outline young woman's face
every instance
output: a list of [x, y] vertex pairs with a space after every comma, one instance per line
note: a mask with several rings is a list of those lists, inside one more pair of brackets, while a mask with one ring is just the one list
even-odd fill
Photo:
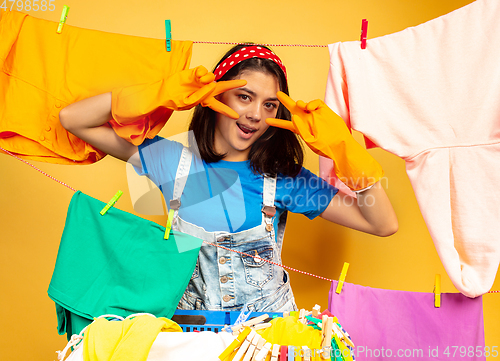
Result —
[[218, 113], [216, 115], [215, 136], [214, 143], [217, 153], [222, 154], [226, 153], [224, 160], [231, 161], [243, 161], [248, 159], [251, 145], [269, 128], [265, 121], [266, 118], [275, 118], [279, 104], [276, 94], [279, 90], [279, 85], [275, 76], [264, 72], [247, 70], [240, 73], [236, 79], [243, 79], [247, 81], [246, 85], [240, 88], [234, 89], [221, 94], [219, 100], [233, 109], [239, 114], [239, 118], [235, 120]]

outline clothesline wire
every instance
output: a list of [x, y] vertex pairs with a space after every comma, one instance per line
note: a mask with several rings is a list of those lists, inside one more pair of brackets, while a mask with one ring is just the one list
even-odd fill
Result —
[[[43, 171], [32, 164], [17, 156], [5, 149], [0, 146], [0, 150], [4, 151], [7, 154], [17, 159], [30, 166], [44, 175], [57, 182], [76, 192], [77, 190], [68, 185]], [[303, 271], [281, 264], [259, 257], [262, 260], [269, 263], [283, 268], [289, 270], [331, 282], [334, 280], [327, 278], [310, 273]], [[213, 246], [245, 256], [255, 258], [259, 256], [253, 255], [238, 251], [219, 245], [209, 242], [203, 240], [203, 243]], [[499, 291], [490, 291], [486, 293], [500, 293], [500, 289]]]
[[297, 47], [318, 48], [323, 48], [328, 47], [328, 45], [308, 44], [275, 44], [259, 43], [237, 42], [223, 42], [203, 41], [193, 41], [193, 43], [202, 44], [224, 45], [260, 45], [274, 47]]
[[258, 258], [264, 261], [269, 263], [283, 268], [310, 276], [314, 277], [331, 282], [334, 280], [330, 279], [320, 276], [303, 271], [287, 266], [262, 258], [258, 257], [258, 255], [252, 255], [242, 252], [234, 250], [231, 249], [220, 245], [217, 245], [213, 243], [205, 241], [202, 242], [212, 246], [213, 246], [239, 254], [249, 257], [256, 258]]
[[5, 149], [1, 147], [0, 148], [1, 150], [15, 158], [21, 161], [30, 166], [41, 173], [55, 181], [59, 183], [76, 192], [77, 190], [73, 188], [67, 184], [57, 179], [46, 173], [32, 164], [19, 157]]

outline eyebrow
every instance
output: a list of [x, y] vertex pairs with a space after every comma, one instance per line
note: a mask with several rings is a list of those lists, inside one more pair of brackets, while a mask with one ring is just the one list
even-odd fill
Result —
[[[238, 89], [246, 92], [253, 96], [255, 96], [257, 95], [256, 92], [253, 91], [245, 87], [242, 87]], [[268, 98], [265, 100], [270, 101], [278, 101], [280, 100], [276, 97], [272, 97], [274, 98]]]

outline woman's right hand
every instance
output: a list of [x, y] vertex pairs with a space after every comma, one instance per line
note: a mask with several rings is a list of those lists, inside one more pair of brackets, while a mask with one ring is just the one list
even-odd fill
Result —
[[104, 152], [124, 161], [130, 161], [135, 165], [140, 165], [140, 161], [137, 155], [137, 146], [119, 136], [116, 131], [107, 123], [113, 120], [119, 125], [126, 125], [144, 118], [160, 107], [176, 110], [190, 109], [196, 105], [201, 104], [230, 117], [237, 119], [239, 115], [228, 106], [218, 101], [215, 97], [228, 90], [246, 85], [246, 80], [238, 80], [215, 82], [213, 73], [209, 73], [203, 66], [195, 68], [178, 72], [167, 79], [148, 84], [144, 84], [116, 89], [112, 92], [94, 96], [69, 105], [60, 111], [59, 118], [61, 123], [64, 128], [81, 139]]
[[133, 122], [150, 114], [157, 109], [162, 107], [174, 110], [187, 110], [199, 104], [210, 107], [215, 111], [236, 119], [240, 116], [226, 105], [218, 101], [215, 97], [225, 91], [246, 85], [246, 80], [234, 80], [214, 83], [215, 75], [202, 66], [177, 72], [168, 78], [157, 81], [153, 83], [130, 86], [113, 90], [112, 95], [112, 114], [114, 119], [121, 124]]

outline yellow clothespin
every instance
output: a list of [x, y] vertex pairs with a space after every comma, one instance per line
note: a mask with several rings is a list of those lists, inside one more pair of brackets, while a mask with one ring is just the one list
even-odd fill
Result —
[[167, 52], [170, 52], [171, 50], [171, 21], [169, 20], [165, 20], [166, 38], [166, 46]]
[[67, 16], [70, 8], [66, 5], [64, 5], [63, 8], [58, 26], [57, 31], [58, 34], [60, 34], [66, 21]]
[[123, 193], [120, 189], [113, 197], [100, 212], [101, 215], [105, 215], [110, 208], [116, 203]]
[[247, 327], [248, 328], [245, 328], [233, 342], [219, 355], [219, 360], [224, 360], [233, 353], [235, 349], [241, 346], [243, 342], [250, 333], [251, 329]]
[[174, 209], [170, 209], [168, 215], [168, 217], [164, 239], [167, 240], [169, 239], [170, 232], [172, 227], [172, 222], [174, 215]]
[[345, 262], [342, 269], [341, 273], [336, 290], [336, 294], [340, 294], [345, 280], [349, 265], [349, 263]]
[[435, 277], [434, 296], [434, 304], [436, 308], [439, 308], [441, 305], [441, 278], [440, 274], [436, 274]]

